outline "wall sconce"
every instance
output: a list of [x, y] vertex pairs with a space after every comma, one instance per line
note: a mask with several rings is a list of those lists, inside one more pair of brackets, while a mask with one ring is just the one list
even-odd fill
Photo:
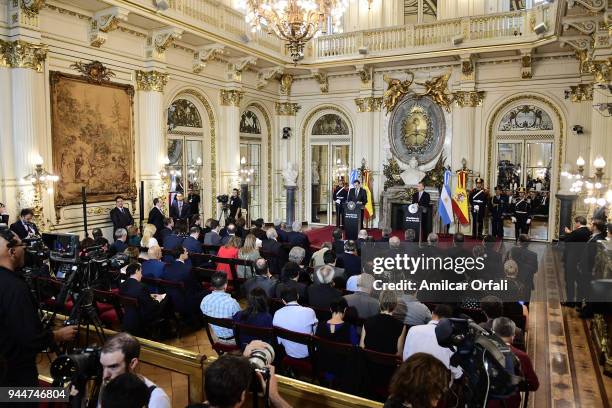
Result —
[[46, 222], [44, 216], [44, 210], [42, 202], [42, 191], [44, 187], [48, 194], [52, 194], [54, 190], [53, 184], [59, 180], [59, 176], [52, 174], [43, 168], [43, 159], [38, 155], [33, 158], [34, 169], [33, 172], [25, 176], [24, 179], [30, 181], [34, 187], [34, 197], [33, 208], [34, 218], [43, 231], [46, 230]]

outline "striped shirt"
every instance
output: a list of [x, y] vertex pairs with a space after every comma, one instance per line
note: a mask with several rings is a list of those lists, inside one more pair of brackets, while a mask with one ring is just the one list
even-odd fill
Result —
[[[230, 294], [223, 291], [214, 291], [203, 298], [200, 307], [202, 314], [217, 318], [226, 318], [231, 319], [235, 313], [241, 310], [238, 303]], [[232, 330], [213, 325], [211, 326], [216, 335], [221, 339], [233, 338], [234, 334]]]

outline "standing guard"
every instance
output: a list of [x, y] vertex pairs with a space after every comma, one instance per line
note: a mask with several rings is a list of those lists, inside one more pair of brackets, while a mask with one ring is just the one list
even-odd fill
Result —
[[483, 179], [479, 177], [475, 179], [476, 187], [469, 193], [469, 205], [471, 206], [472, 222], [472, 237], [475, 238], [482, 239], [483, 233], [484, 216], [485, 214], [487, 203], [487, 196], [486, 192], [483, 188]]
[[489, 208], [491, 216], [492, 230], [492, 235], [496, 238], [503, 239], [504, 235], [503, 226], [503, 218], [507, 208], [507, 195], [502, 194], [502, 190], [500, 186], [495, 186], [495, 195], [491, 197]]
[[348, 183], [341, 179], [334, 191], [333, 195], [336, 209], [336, 227], [343, 227], [344, 223], [343, 214], [344, 216], [344, 203], [346, 203], [348, 195]]
[[521, 186], [518, 190], [519, 196], [514, 205], [513, 212], [512, 221], [515, 225], [515, 241], [518, 241], [519, 234], [528, 234], [531, 222], [531, 218], [530, 214], [531, 208], [530, 202], [526, 196], [526, 192], [525, 188]]

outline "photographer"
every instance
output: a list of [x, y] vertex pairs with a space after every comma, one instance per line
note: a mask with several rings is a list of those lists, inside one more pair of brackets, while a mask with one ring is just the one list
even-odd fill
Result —
[[[243, 356], [226, 354], [218, 358], [205, 371], [205, 392], [207, 399], [206, 403], [189, 406], [193, 408], [239, 408], [245, 404], [253, 375], [253, 366], [249, 359], [254, 351], [265, 349], [271, 347], [262, 341], [254, 340], [246, 346]], [[270, 377], [269, 382], [269, 398], [271, 406], [275, 408], [288, 408], [292, 407], [279, 394], [277, 381], [273, 365], [267, 365]], [[255, 372], [265, 390], [265, 381], [259, 370]]]
[[[114, 379], [124, 373], [133, 373], [139, 363], [140, 345], [137, 339], [126, 333], [118, 333], [106, 341], [101, 351], [100, 358], [100, 362], [103, 374], [102, 378], [103, 382], [101, 391], [102, 401], [104, 401], [106, 392], [105, 387]], [[150, 408], [171, 408], [171, 403], [169, 397], [163, 390], [144, 376], [139, 376], [149, 390], [150, 396], [148, 406]]]
[[239, 191], [236, 187], [232, 190], [232, 194], [229, 200], [229, 208], [230, 210], [229, 217], [236, 219], [240, 213], [240, 210], [242, 205], [242, 201], [240, 197], [239, 196]]
[[3, 227], [0, 231], [0, 368], [5, 364], [10, 369], [10, 373], [0, 371], [0, 386], [38, 386], [38, 375], [36, 363], [36, 355], [54, 343], [70, 341], [74, 338], [77, 328], [73, 326], [63, 327], [54, 331], [48, 330], [43, 327], [38, 314], [36, 303], [21, 273], [21, 269], [24, 265], [25, 246], [14, 232]]
[[37, 227], [32, 221], [34, 214], [32, 209], [27, 208], [21, 210], [20, 215], [20, 219], [11, 225], [10, 229], [17, 234], [20, 239], [25, 239], [34, 236], [38, 236], [40, 235]]

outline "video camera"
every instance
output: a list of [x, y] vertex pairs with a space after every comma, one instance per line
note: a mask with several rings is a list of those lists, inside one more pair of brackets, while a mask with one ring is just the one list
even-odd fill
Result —
[[521, 379], [515, 372], [518, 362], [508, 345], [496, 334], [481, 327], [471, 319], [449, 318], [440, 320], [435, 330], [437, 340], [439, 345], [450, 349], [456, 353], [451, 358], [451, 365], [461, 367], [467, 380], [466, 387], [464, 394], [469, 407], [485, 407], [488, 400], [505, 400], [516, 393]]
[[100, 363], [100, 359], [101, 349], [96, 347], [90, 347], [83, 349], [75, 349], [73, 353], [58, 356], [52, 363], [50, 367], [50, 373], [55, 383], [62, 385], [68, 381], [73, 382], [85, 380], [85, 381], [95, 379], [101, 377], [102, 371], [102, 367]]
[[218, 202], [224, 205], [228, 204], [229, 200], [229, 195], [225, 194], [224, 194], [216, 197], [217, 202]]

